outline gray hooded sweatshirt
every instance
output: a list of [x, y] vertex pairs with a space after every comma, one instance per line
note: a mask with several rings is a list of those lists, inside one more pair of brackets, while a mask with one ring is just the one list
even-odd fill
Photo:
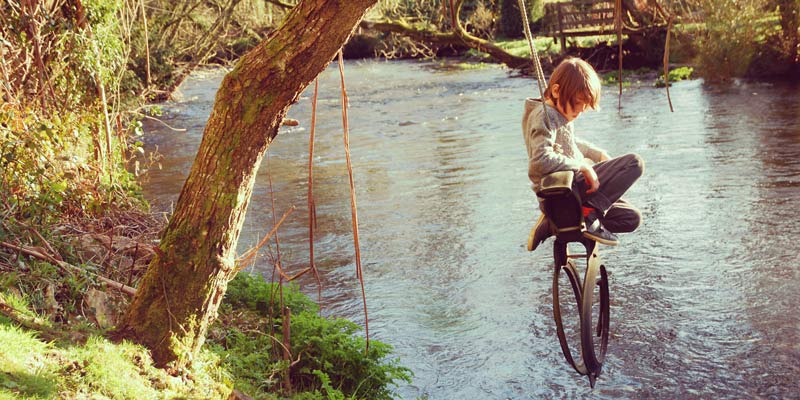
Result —
[[[568, 170], [579, 171], [581, 166], [586, 164], [584, 157], [598, 163], [603, 150], [584, 140], [575, 138], [573, 124], [554, 108], [550, 106], [543, 107], [544, 103], [539, 99], [529, 98], [525, 100], [523, 117], [522, 121], [523, 133], [528, 155], [528, 174], [533, 186], [533, 191], [537, 191], [543, 176], [554, 172]], [[543, 112], [546, 108], [549, 119], [549, 124]]]

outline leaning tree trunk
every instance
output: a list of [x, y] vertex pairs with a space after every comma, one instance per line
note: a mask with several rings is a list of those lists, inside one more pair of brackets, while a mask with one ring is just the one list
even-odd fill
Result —
[[329, 63], [375, 0], [304, 0], [291, 11], [282, 27], [266, 40], [240, 59], [236, 66], [224, 79], [218, 92], [193, 166], [180, 194], [174, 213], [162, 237], [158, 254], [150, 265], [124, 318], [117, 330], [120, 335], [150, 348], [155, 364], [161, 367], [181, 368], [187, 364], [202, 346], [210, 323], [214, 320], [228, 283], [234, 276], [235, 250], [258, 168], [288, 109], [302, 91]]

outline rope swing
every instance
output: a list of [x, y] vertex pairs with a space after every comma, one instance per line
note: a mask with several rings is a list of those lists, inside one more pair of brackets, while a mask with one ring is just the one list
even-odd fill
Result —
[[550, 120], [549, 114], [547, 112], [544, 94], [545, 89], [548, 85], [543, 72], [540, 59], [534, 45], [527, 15], [527, 8], [524, 0], [518, 0], [518, 5], [522, 19], [524, 33], [528, 43], [535, 75], [538, 82], [538, 86], [543, 108], [545, 119], [544, 118], [545, 126], [549, 127], [553, 126]]
[[544, 88], [547, 87], [547, 83], [545, 79], [541, 64], [540, 59], [533, 43], [533, 39], [527, 15], [527, 8], [524, 0], [518, 0], [518, 5], [522, 19], [524, 33], [528, 43], [535, 75], [538, 82], [539, 90], [542, 101], [544, 101]]

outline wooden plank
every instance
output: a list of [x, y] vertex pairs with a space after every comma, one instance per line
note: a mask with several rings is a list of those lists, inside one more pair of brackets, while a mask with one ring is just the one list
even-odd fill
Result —
[[562, 29], [572, 29], [582, 27], [595, 27], [608, 25], [613, 26], [614, 22], [614, 18], [607, 18], [605, 19], [600, 19], [588, 21], [563, 21], [561, 25]]
[[602, 34], [614, 34], [614, 2], [607, 0], [571, 0], [561, 2], [545, 4], [545, 18], [543, 22], [544, 32], [551, 35], [561, 37], [563, 47], [566, 36], [588, 36]]
[[591, 19], [585, 19], [581, 20], [577, 19], [564, 19], [561, 24], [573, 24], [594, 25], [613, 24], [615, 18], [595, 18]]
[[570, 16], [574, 15], [579, 16], [589, 16], [595, 14], [609, 14], [613, 15], [615, 9], [611, 8], [612, 9], [595, 9], [584, 11], [570, 11], [561, 13], [564, 16]]
[[[609, 29], [603, 30], [572, 31], [566, 31], [560, 34], [566, 37], [596, 36], [597, 35], [612, 35], [616, 33], [612, 26]], [[627, 29], [623, 29], [623, 34], [628, 35], [633, 35], [640, 34], [643, 32], [632, 31]]]
[[584, 6], [591, 5], [610, 4], [614, 5], [614, 1], [604, 0], [573, 0], [569, 1], [563, 1], [555, 3], [547, 3], [550, 4], [563, 4]]

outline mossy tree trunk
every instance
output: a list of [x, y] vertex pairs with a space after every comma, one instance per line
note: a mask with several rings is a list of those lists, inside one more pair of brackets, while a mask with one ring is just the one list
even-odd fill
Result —
[[173, 215], [162, 237], [158, 254], [150, 265], [124, 318], [117, 330], [119, 336], [131, 339], [151, 349], [154, 361], [159, 367], [183, 368], [202, 347], [209, 326], [214, 319], [228, 283], [234, 276], [235, 250], [258, 168], [266, 150], [274, 138], [289, 107], [304, 89], [330, 62], [375, 0], [304, 0], [291, 11], [281, 28], [239, 60], [235, 68], [225, 76], [219, 90], [194, 163], [182, 190]]

